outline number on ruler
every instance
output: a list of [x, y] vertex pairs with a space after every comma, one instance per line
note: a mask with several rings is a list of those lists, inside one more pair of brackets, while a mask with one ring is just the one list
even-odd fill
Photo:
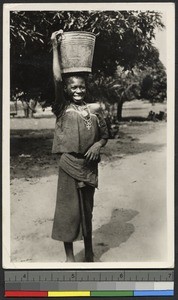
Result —
[[120, 273], [120, 278], [122, 279], [124, 277], [123, 273]]

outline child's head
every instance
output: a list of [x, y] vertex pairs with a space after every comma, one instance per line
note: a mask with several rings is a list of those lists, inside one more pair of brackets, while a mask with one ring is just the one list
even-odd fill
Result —
[[86, 96], [87, 89], [86, 82], [86, 75], [82, 74], [83, 73], [79, 74], [75, 73], [73, 74], [69, 74], [64, 76], [64, 90], [68, 99], [72, 102], [76, 103], [77, 104], [81, 104], [84, 100]]

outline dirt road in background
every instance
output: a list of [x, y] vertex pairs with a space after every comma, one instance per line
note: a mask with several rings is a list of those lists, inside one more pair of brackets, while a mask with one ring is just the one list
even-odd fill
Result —
[[[124, 124], [120, 127], [118, 139], [110, 140], [103, 151], [102, 158], [99, 168], [99, 188], [96, 192], [93, 219], [93, 236], [95, 261], [107, 262], [160, 261], [165, 260], [166, 236], [166, 123], [143, 122], [139, 123]], [[62, 243], [52, 240], [51, 234], [56, 197], [57, 179], [57, 157], [51, 155], [52, 132], [49, 126], [47, 130], [42, 129], [37, 131], [33, 130], [20, 131], [12, 130], [11, 151], [11, 257], [13, 262], [46, 262], [65, 261], [65, 257]], [[74, 245], [76, 260], [80, 262], [83, 261], [83, 241], [77, 241]]]

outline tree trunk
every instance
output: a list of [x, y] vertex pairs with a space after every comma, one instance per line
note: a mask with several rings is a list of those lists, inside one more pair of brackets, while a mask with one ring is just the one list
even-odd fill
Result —
[[124, 103], [122, 99], [120, 99], [118, 103], [117, 110], [117, 120], [120, 121], [122, 120], [122, 113], [123, 103]]

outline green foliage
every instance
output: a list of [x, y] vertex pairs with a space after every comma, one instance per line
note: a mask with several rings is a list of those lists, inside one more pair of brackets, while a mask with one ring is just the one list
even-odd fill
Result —
[[101, 101], [112, 104], [116, 103], [120, 105], [125, 101], [130, 101], [136, 99], [147, 99], [153, 102], [162, 102], [166, 100], [167, 96], [167, 77], [165, 68], [162, 63], [158, 60], [152, 67], [144, 67], [140, 64], [131, 70], [124, 71], [123, 67], [118, 67], [116, 72], [114, 76], [107, 77], [103, 75], [96, 75], [91, 78], [89, 82], [90, 89], [89, 89], [91, 98], [95, 101]]
[[47, 95], [51, 94], [51, 98], [49, 102], [53, 101], [52, 86], [52, 54], [51, 50], [50, 37], [53, 31], [62, 29], [66, 31], [80, 30], [94, 32], [97, 36], [93, 65], [94, 79], [95, 84], [100, 90], [100, 94], [105, 94], [105, 98], [109, 97], [110, 101], [115, 97], [111, 89], [108, 96], [108, 91], [107, 86], [115, 73], [118, 65], [122, 66], [124, 70], [131, 70], [138, 65], [150, 66], [154, 63], [158, 61], [159, 57], [158, 51], [152, 45], [152, 41], [155, 36], [155, 29], [164, 27], [161, 20], [161, 13], [153, 11], [58, 11], [13, 11], [11, 14], [10, 35], [11, 43], [11, 86], [12, 90], [18, 89], [30, 94], [32, 90], [39, 89], [38, 96], [41, 92], [47, 99]]
[[141, 85], [141, 96], [146, 99], [150, 100], [152, 102], [162, 102], [166, 100], [167, 98], [167, 76], [165, 68], [163, 64], [158, 60], [152, 67], [145, 68], [144, 70], [137, 69], [135, 73]]

